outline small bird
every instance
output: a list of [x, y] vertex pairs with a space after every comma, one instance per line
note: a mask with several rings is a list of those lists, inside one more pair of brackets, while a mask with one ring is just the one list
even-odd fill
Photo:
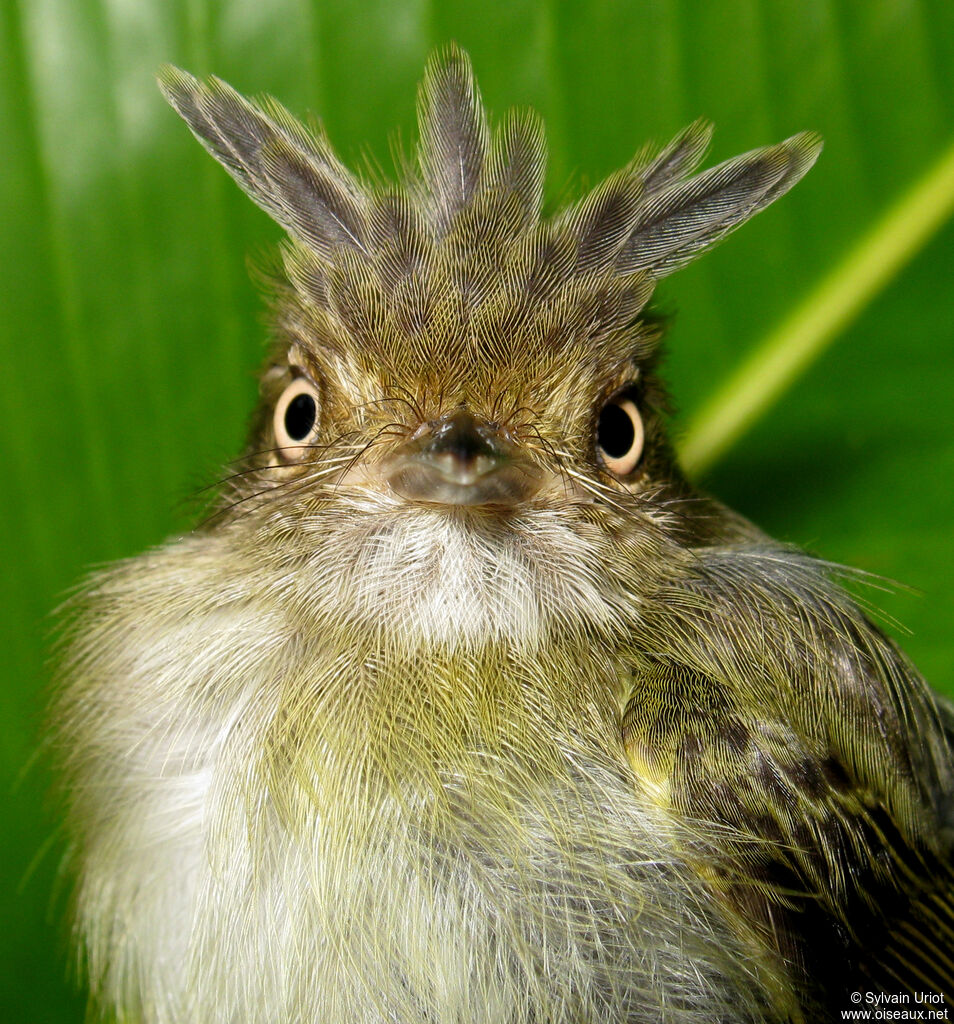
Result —
[[567, 209], [543, 214], [545, 143], [539, 118], [516, 110], [491, 127], [466, 54], [451, 46], [430, 58], [419, 94], [419, 146], [394, 183], [361, 181], [338, 160], [321, 129], [301, 123], [271, 99], [248, 101], [223, 82], [163, 69], [160, 88], [213, 158], [288, 232], [270, 281], [273, 335], [247, 449], [224, 483], [211, 516], [193, 532], [94, 574], [67, 610], [50, 726], [66, 813], [78, 944], [97, 1014], [140, 1024], [481, 1024], [799, 1022], [838, 1020], [861, 1003], [940, 1012], [954, 996], [954, 713], [837, 583], [841, 571], [780, 543], [686, 481], [666, 434], [667, 399], [657, 371], [661, 323], [647, 308], [655, 285], [789, 190], [815, 162], [822, 142], [809, 132], [698, 172], [711, 132], [698, 121], [661, 149], [648, 148]]

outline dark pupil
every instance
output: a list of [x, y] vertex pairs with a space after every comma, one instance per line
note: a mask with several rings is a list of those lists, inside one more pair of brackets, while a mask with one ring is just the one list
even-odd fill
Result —
[[293, 440], [299, 441], [305, 439], [310, 433], [315, 424], [317, 411], [314, 398], [306, 392], [298, 395], [288, 404], [285, 414], [284, 423], [287, 434]]
[[603, 407], [599, 419], [597, 436], [598, 444], [607, 455], [612, 458], [620, 458], [629, 452], [635, 439], [635, 432], [633, 424], [628, 414], [618, 405], [612, 402]]

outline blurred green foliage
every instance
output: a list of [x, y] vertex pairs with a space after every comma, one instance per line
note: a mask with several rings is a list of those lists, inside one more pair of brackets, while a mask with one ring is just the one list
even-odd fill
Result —
[[[665, 282], [658, 299], [672, 318], [669, 375], [678, 405], [688, 416], [889, 205], [914, 185], [954, 136], [954, 6], [947, 0], [722, 0], [714, 4], [676, 0], [424, 2], [420, 0], [0, 0], [0, 417], [3, 656], [5, 667], [0, 726], [6, 819], [0, 858], [5, 925], [0, 936], [0, 1018], [13, 1024], [81, 1020], [82, 1000], [65, 980], [66, 946], [62, 901], [51, 902], [58, 856], [54, 817], [42, 811], [45, 771], [33, 762], [40, 728], [51, 610], [88, 565], [137, 552], [190, 523], [190, 498], [240, 447], [262, 347], [261, 304], [246, 276], [245, 255], [274, 242], [280, 234], [202, 151], [157, 93], [152, 75], [163, 60], [223, 77], [244, 92], [271, 92], [295, 112], [317, 112], [345, 159], [389, 166], [395, 126], [406, 148], [413, 139], [414, 88], [432, 45], [454, 39], [470, 51], [490, 109], [530, 103], [546, 117], [551, 147], [550, 196], [556, 201], [623, 164], [647, 138], [663, 141], [700, 114], [717, 122], [714, 160], [814, 127], [828, 140], [819, 165], [794, 192], [702, 261]], [[901, 641], [937, 686], [950, 689], [954, 674], [954, 487], [954, 298], [954, 230], [948, 225], [712, 472], [705, 483], [776, 535], [915, 588], [866, 596], [912, 632]]]

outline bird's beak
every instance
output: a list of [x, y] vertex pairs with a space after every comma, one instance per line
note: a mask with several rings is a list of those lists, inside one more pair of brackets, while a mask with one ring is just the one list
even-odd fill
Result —
[[514, 506], [535, 494], [542, 482], [542, 474], [496, 426], [475, 417], [462, 408], [424, 426], [382, 466], [386, 481], [396, 493], [411, 501], [460, 506]]

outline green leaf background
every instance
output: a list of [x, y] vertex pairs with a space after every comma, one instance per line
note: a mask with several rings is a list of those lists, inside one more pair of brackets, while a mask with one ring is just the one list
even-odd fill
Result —
[[[200, 148], [159, 96], [152, 76], [162, 61], [221, 76], [246, 93], [271, 92], [294, 111], [318, 113], [345, 159], [389, 165], [395, 127], [406, 147], [413, 138], [414, 89], [431, 46], [454, 38], [471, 53], [487, 103], [497, 114], [513, 103], [534, 105], [546, 119], [551, 146], [550, 197], [556, 201], [623, 164], [645, 139], [664, 140], [700, 114], [717, 122], [713, 161], [812, 127], [824, 133], [827, 147], [817, 167], [793, 193], [698, 263], [663, 283], [659, 302], [672, 316], [668, 373], [679, 409], [676, 430], [697, 422], [713, 395], [731, 410], [723, 386], [793, 310], [812, 297], [885, 213], [916, 190], [954, 141], [954, 6], [947, 0], [645, 0], [641, 2], [318, 0], [1, 0], [0, 5], [0, 403], [3, 705], [0, 709], [5, 826], [0, 855], [5, 926], [0, 934], [0, 1018], [13, 1022], [80, 1021], [84, 1002], [66, 979], [67, 947], [62, 898], [53, 899], [59, 850], [54, 815], [44, 810], [45, 770], [33, 761], [40, 731], [51, 610], [89, 565], [140, 551], [190, 523], [190, 498], [240, 446], [263, 342], [260, 302], [246, 275], [245, 256], [275, 242], [279, 233]], [[954, 532], [954, 316], [954, 229], [943, 224], [916, 240], [914, 257], [809, 364], [705, 473], [704, 484], [778, 536], [906, 585], [867, 595], [910, 632], [893, 631], [936, 686], [950, 690], [954, 676]]]

